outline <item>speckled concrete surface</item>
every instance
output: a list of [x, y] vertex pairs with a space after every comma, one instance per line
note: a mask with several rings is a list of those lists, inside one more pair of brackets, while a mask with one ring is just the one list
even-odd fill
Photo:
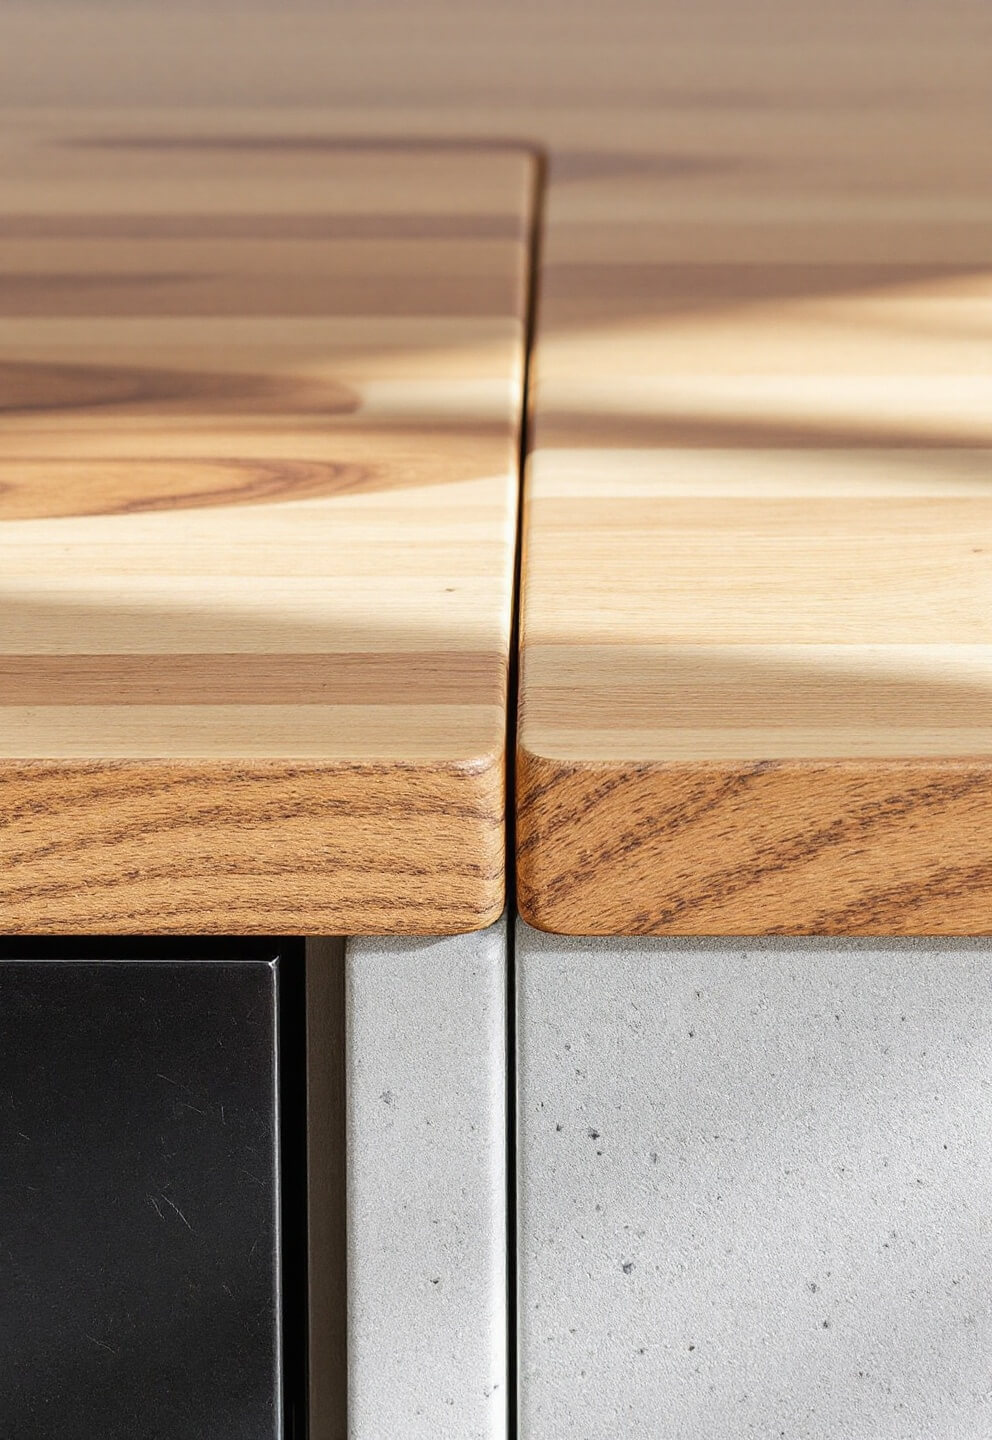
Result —
[[589, 941], [543, 936], [521, 925], [518, 940], [520, 1434], [528, 1440], [911, 1440], [986, 1440], [992, 1433], [992, 946], [989, 941]]
[[502, 922], [484, 933], [436, 940], [351, 939], [346, 948], [349, 1356], [349, 1440], [505, 1440], [507, 1403], [506, 1208], [506, 926]]

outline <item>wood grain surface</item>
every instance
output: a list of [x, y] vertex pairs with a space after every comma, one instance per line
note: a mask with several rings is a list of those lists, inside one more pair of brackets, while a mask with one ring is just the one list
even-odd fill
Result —
[[[301, 0], [162, 7], [145, 0], [11, 0], [4, 10], [0, 97], [77, 131], [83, 106], [90, 135], [142, 128], [144, 160], [159, 160], [168, 141], [147, 108], [182, 105], [185, 126], [213, 138], [199, 162], [236, 165], [259, 140], [292, 167], [351, 143], [536, 144], [549, 153], [526, 531], [519, 776], [519, 900], [530, 922], [561, 931], [721, 932], [802, 931], [985, 932], [992, 928], [989, 702], [989, 316], [992, 195], [989, 137], [992, 13], [984, 0], [756, 1], [617, 0], [580, 6], [442, 0], [328, 7]], [[28, 254], [52, 215], [36, 205], [0, 209], [0, 236]], [[239, 221], [201, 209], [170, 232], [225, 249]], [[64, 239], [100, 246], [99, 203], [60, 219]], [[250, 207], [260, 241], [286, 233], [263, 202]], [[171, 364], [143, 356], [166, 405]], [[291, 233], [319, 240], [320, 217], [303, 208]], [[78, 494], [107, 484], [70, 457]], [[193, 493], [223, 491], [231, 478], [220, 465]], [[418, 235], [419, 218], [392, 215], [391, 235]], [[121, 381], [111, 361], [92, 382], [111, 394]], [[147, 240], [147, 222], [129, 214], [122, 236]], [[164, 258], [158, 268], [160, 294], [176, 283]], [[140, 504], [160, 493], [149, 467]], [[346, 222], [359, 244], [366, 238], [361, 217]], [[266, 470], [252, 478], [258, 494], [274, 482]]]
[[461, 931], [488, 925], [504, 907], [506, 718], [533, 161], [522, 149], [327, 143], [288, 148], [277, 125], [191, 121], [179, 110], [122, 118], [83, 110], [74, 116], [8, 111], [0, 137], [0, 931], [310, 933]]
[[986, 933], [992, 930], [992, 294], [992, 11], [976, 6], [788, 7], [764, 3], [754, 9], [707, 5], [695, 20], [641, 10], [625, 40], [654, 66], [658, 100], [603, 124], [600, 146], [552, 165], [541, 278], [532, 447], [527, 476], [518, 776], [518, 903], [530, 923], [556, 932], [609, 934]]

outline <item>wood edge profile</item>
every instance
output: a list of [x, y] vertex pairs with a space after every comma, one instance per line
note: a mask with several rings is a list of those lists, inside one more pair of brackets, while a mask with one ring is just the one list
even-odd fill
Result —
[[519, 914], [533, 929], [564, 935], [669, 935], [978, 936], [992, 934], [992, 758], [661, 762], [637, 764], [559, 761], [534, 754], [521, 745], [517, 757], [517, 881]]
[[101, 763], [44, 760], [0, 761], [0, 932], [11, 934], [346, 934], [447, 935], [483, 930], [500, 917], [505, 905], [505, 756], [500, 752], [459, 762], [356, 763], [130, 760]]

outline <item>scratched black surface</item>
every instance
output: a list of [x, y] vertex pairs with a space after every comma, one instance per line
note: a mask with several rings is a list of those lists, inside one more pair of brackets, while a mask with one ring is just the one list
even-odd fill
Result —
[[279, 1433], [278, 1085], [276, 1071], [278, 963], [271, 943], [196, 946], [194, 942], [48, 942], [0, 941], [0, 1435], [26, 1440], [275, 1440]]

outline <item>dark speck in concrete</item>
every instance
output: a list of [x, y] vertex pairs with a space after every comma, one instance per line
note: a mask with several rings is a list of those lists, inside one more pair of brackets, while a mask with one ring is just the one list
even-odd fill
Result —
[[629, 1276], [632, 1272], [634, 1267], [634, 1262], [630, 1261], [623, 1262], [621, 1267], [624, 1274]]
[[593, 1128], [589, 1128], [587, 1132], [588, 1138], [594, 1140], [598, 1140], [600, 1137], [600, 1132]]

